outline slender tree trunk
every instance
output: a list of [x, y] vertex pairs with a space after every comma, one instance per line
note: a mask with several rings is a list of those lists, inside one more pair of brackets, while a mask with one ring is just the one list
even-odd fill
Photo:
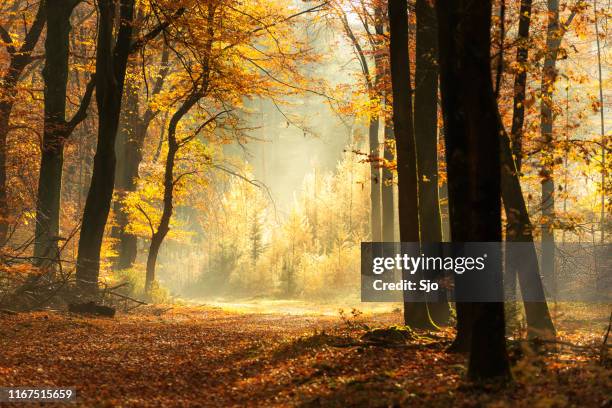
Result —
[[43, 70], [44, 88], [44, 125], [40, 172], [37, 199], [36, 226], [36, 239], [34, 247], [35, 264], [42, 265], [46, 263], [47, 258], [54, 260], [58, 253], [57, 242], [59, 231], [60, 204], [62, 183], [63, 154], [64, 142], [67, 136], [66, 107], [70, 35], [71, 27], [70, 18], [74, 8], [80, 0], [48, 0], [46, 4], [47, 31], [45, 42], [45, 65]]
[[[505, 267], [506, 272], [505, 279], [506, 291], [513, 299], [516, 293], [516, 283], [518, 275], [522, 291], [528, 328], [531, 336], [554, 336], [555, 331], [545, 298], [544, 290], [540, 276], [537, 255], [533, 238], [533, 228], [522, 192], [520, 181], [520, 169], [522, 161], [522, 143], [525, 112], [525, 101], [527, 69], [529, 31], [531, 16], [531, 0], [521, 0], [518, 34], [518, 43], [516, 60], [517, 64], [514, 86], [512, 127], [510, 139], [504, 132], [501, 137], [502, 187], [502, 197], [507, 220], [506, 231], [506, 240], [511, 243], [506, 246]], [[521, 242], [525, 245], [516, 246], [514, 242]]]
[[174, 186], [178, 180], [174, 176], [174, 167], [177, 153], [179, 149], [187, 140], [178, 141], [176, 134], [178, 125], [181, 120], [192, 108], [202, 98], [206, 95], [209, 83], [211, 51], [214, 39], [214, 23], [216, 7], [214, 3], [210, 3], [208, 7], [207, 26], [207, 42], [205, 48], [205, 58], [202, 64], [202, 84], [195, 83], [192, 91], [188, 98], [183, 102], [170, 119], [168, 127], [168, 153], [165, 165], [163, 207], [160, 221], [156, 230], [151, 224], [152, 236], [147, 261], [145, 285], [145, 292], [150, 296], [155, 277], [157, 258], [164, 239], [169, 231], [169, 226], [173, 211], [173, 200]]
[[[437, 65], [438, 53], [437, 24], [433, 5], [427, 0], [416, 0], [416, 57], [415, 80], [414, 115], [414, 125], [417, 150], [417, 160], [419, 187], [419, 213], [421, 225], [421, 241], [429, 244], [442, 242], [442, 232], [438, 186], [437, 120], [438, 116], [438, 69]], [[438, 291], [437, 298], [428, 303], [430, 315], [436, 324], [447, 324], [450, 316], [450, 310], [445, 291]], [[438, 276], [431, 276], [427, 278], [434, 279]]]
[[[555, 329], [549, 311], [540, 275], [537, 255], [532, 233], [533, 229], [523, 195], [517, 170], [512, 159], [512, 153], [508, 136], [502, 131], [501, 140], [501, 159], [502, 163], [501, 182], [502, 195], [507, 221], [507, 230], [506, 239], [510, 244], [506, 246], [506, 267], [509, 275], [515, 279], [518, 276], [523, 297], [527, 323], [530, 336], [555, 337]], [[516, 243], [522, 243], [519, 247]], [[500, 129], [504, 127], [500, 124]]]
[[[385, 166], [382, 170], [382, 180], [381, 184], [382, 188], [382, 240], [385, 242], [395, 242], [395, 227], [394, 229], [395, 214], [393, 175], [392, 170]], [[392, 124], [385, 121], [384, 136], [385, 143], [383, 147], [384, 151], [384, 160], [388, 163], [394, 160], [394, 149], [393, 147], [394, 137]]]
[[173, 211], [173, 196], [175, 183], [174, 172], [174, 167], [177, 153], [180, 146], [176, 136], [177, 126], [180, 121], [204, 94], [194, 91], [177, 110], [173, 115], [169, 123], [168, 130], [168, 153], [165, 164], [163, 206], [162, 214], [156, 230], [152, 235], [147, 261], [145, 288], [146, 293], [150, 294], [155, 278], [156, 263], [160, 248], [169, 230], [169, 226]]
[[[511, 132], [510, 136], [511, 140], [511, 158], [515, 163], [510, 168], [516, 168], [516, 177], [520, 180], [522, 157], [523, 129], [524, 125], [527, 71], [527, 66], [529, 46], [528, 42], [531, 17], [532, 0], [521, 0], [519, 12], [519, 22], [517, 40], [516, 66], [515, 70], [513, 104], [513, 112]], [[507, 245], [506, 247], [504, 284], [506, 293], [511, 301], [510, 304], [511, 316], [516, 316], [516, 311], [515, 303], [517, 288], [517, 269], [512, 265], [511, 260], [512, 245]], [[506, 237], [517, 234], [510, 230], [511, 222], [506, 225]], [[507, 208], [505, 208], [507, 218], [514, 216], [507, 213]], [[508, 198], [504, 198], [504, 206]], [[502, 162], [502, 166], [507, 165]], [[504, 161], [504, 155], [501, 160]]]
[[[378, 38], [372, 42], [372, 46], [375, 50], [376, 80], [376, 87], [382, 95], [382, 100], [385, 105], [389, 103], [387, 95], [388, 91], [385, 81], [387, 81], [389, 76], [389, 68], [388, 57], [382, 48], [383, 43], [380, 39], [385, 35], [384, 21], [386, 20], [385, 15], [385, 11], [382, 4], [377, 4], [374, 9], [375, 27], [375, 32]], [[392, 242], [395, 240], [394, 235], [394, 225], [395, 213], [393, 175], [391, 169], [386, 166], [382, 166], [381, 191], [382, 242]], [[394, 140], [393, 127], [388, 116], [384, 120], [382, 155], [383, 163], [389, 163], [394, 160]], [[384, 90], [380, 91], [381, 86]]]
[[134, 0], [120, 0], [119, 27], [116, 42], [113, 35], [115, 13], [113, 0], [99, 0], [98, 42], [96, 57], [96, 97], [98, 108], [98, 139], [91, 182], [84, 210], [77, 261], [76, 275], [78, 287], [91, 295], [97, 292], [102, 241], [112, 198], [114, 185], [116, 158], [114, 149], [121, 107], [121, 102], [128, 57], [130, 51], [132, 38], [132, 25], [134, 9]]
[[4, 28], [0, 27], [0, 37], [7, 46], [9, 57], [9, 67], [0, 80], [2, 84], [2, 94], [0, 94], [0, 245], [4, 244], [7, 239], [10, 212], [8, 207], [7, 180], [7, 140], [10, 129], [10, 118], [17, 93], [17, 86], [25, 68], [32, 62], [31, 54], [37, 43], [46, 21], [45, 12], [45, 1], [40, 1], [34, 21], [26, 34], [22, 45], [17, 49], [10, 35]]
[[542, 273], [550, 291], [555, 292], [555, 265], [555, 242], [554, 233], [555, 211], [554, 153], [552, 148], [553, 138], [553, 100], [554, 90], [557, 74], [556, 63], [563, 32], [559, 18], [559, 0], [547, 0], [548, 20], [545, 57], [541, 83], [541, 102], [540, 121], [542, 156], [541, 178], [541, 211], [542, 219], [541, 223], [542, 255]]
[[528, 60], [529, 44], [529, 35], [531, 16], [532, 0], [521, 0], [517, 43], [516, 70], [514, 85], [513, 108], [513, 113], [511, 134], [512, 150], [517, 169], [520, 175], [522, 163], [522, 148], [523, 132], [525, 113], [526, 86], [527, 76], [527, 69], [526, 65]]
[[[400, 236], [401, 242], [420, 242], [420, 235], [418, 205], [418, 191], [415, 138], [414, 134], [409, 62], [408, 35], [408, 21], [407, 2], [403, 0], [389, 0], [388, 6], [390, 30], [390, 57], [393, 98], [393, 119], [397, 153], [398, 190]], [[406, 325], [417, 328], [432, 329], [436, 328], [431, 319], [425, 301], [404, 303], [404, 318]]]
[[381, 171], [379, 162], [380, 152], [378, 133], [380, 121], [378, 117], [371, 117], [369, 124], [369, 136], [370, 162], [371, 214], [371, 238], [373, 242], [378, 242], [382, 241], [382, 224], [381, 201]]
[[606, 213], [605, 205], [606, 195], [606, 148], [607, 150], [605, 127], [605, 107], [603, 93], [602, 65], [601, 60], [601, 48], [599, 34], [599, 29], [597, 5], [597, 1], [594, 0], [594, 19], [597, 50], [599, 95], [600, 105], [600, 131], [602, 147], [601, 156], [601, 199], [600, 203], [601, 207], [600, 212], [600, 242], [601, 244], [605, 243], [605, 235]]
[[[501, 242], [501, 201], [499, 139], [500, 121], [491, 78], [490, 35], [492, 5], [490, 0], [473, 1], [469, 0], [438, 0], [436, 4], [439, 26], [441, 89], [445, 131], [452, 241], [457, 243], [468, 242]], [[457, 334], [469, 338], [470, 352], [468, 375], [473, 380], [510, 377], [509, 364], [506, 351], [505, 336], [504, 307], [502, 302], [471, 303], [468, 311], [461, 307], [466, 304], [458, 303], [458, 321], [463, 320], [463, 326], [457, 329], [466, 332]], [[500, 287], [490, 288], [502, 294], [501, 261], [500, 257], [490, 256], [487, 264], [493, 279]]]

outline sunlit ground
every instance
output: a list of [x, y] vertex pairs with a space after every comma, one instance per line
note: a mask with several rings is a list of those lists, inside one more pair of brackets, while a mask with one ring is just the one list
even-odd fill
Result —
[[212, 306], [228, 312], [267, 314], [295, 315], [316, 316], [338, 316], [341, 310], [350, 315], [351, 310], [355, 309], [366, 315], [386, 313], [397, 311], [401, 304], [395, 303], [386, 303], [362, 302], [357, 299], [343, 301], [327, 302], [311, 302], [303, 300], [275, 299], [268, 299], [264, 298], [237, 300], [232, 299], [190, 299], [185, 303], [192, 305]]

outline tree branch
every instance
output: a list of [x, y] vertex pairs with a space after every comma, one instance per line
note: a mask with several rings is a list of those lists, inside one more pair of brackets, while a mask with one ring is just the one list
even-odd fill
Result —
[[186, 9], [184, 7], [180, 7], [167, 21], [162, 22], [156, 27], [139, 39], [132, 43], [130, 47], [129, 52], [131, 54], [136, 52], [146, 45], [150, 41], [154, 39], [158, 35], [169, 27], [173, 20], [178, 18], [183, 15]]
[[66, 127], [66, 135], [70, 135], [75, 128], [87, 117], [87, 111], [89, 107], [96, 84], [95, 79], [95, 75], [92, 75], [88, 83], [87, 84], [86, 89], [78, 109], [75, 113], [71, 120], [67, 122]]

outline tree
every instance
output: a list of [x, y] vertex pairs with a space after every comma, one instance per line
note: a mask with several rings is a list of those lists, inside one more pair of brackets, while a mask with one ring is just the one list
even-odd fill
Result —
[[554, 234], [555, 224], [555, 193], [554, 170], [555, 161], [553, 145], [554, 141], [553, 132], [554, 115], [553, 110], [554, 103], [553, 98], [557, 72], [556, 64], [560, 49], [562, 39], [569, 26], [576, 15], [577, 9], [573, 9], [565, 22], [561, 23], [560, 19], [559, 0], [547, 0], [548, 19], [546, 37], [546, 45], [541, 82], [540, 126], [541, 136], [542, 163], [540, 172], [541, 178], [541, 211], [542, 215], [541, 226], [542, 248], [542, 272], [545, 280], [550, 286], [550, 290], [555, 291], [554, 277], [555, 239]]
[[10, 119], [17, 94], [17, 86], [26, 67], [33, 61], [32, 53], [38, 41], [46, 20], [45, 15], [45, 1], [40, 1], [37, 11], [31, 26], [24, 36], [23, 42], [18, 49], [11, 35], [4, 27], [0, 26], [0, 37], [9, 55], [9, 65], [0, 80], [2, 87], [2, 93], [0, 97], [0, 243], [5, 243], [7, 237], [9, 212], [7, 200], [7, 139], [10, 129]]
[[[417, 156], [413, 124], [413, 118], [409, 62], [408, 35], [408, 21], [407, 2], [403, 0], [390, 0], [388, 5], [390, 34], [390, 55], [391, 77], [393, 96], [393, 120], [397, 154], [398, 199], [400, 238], [401, 242], [420, 243], [420, 238], [418, 203]], [[427, 305], [423, 300], [416, 302], [404, 302], [404, 318], [406, 325], [418, 328], [435, 329], [436, 327], [431, 320]]]
[[57, 244], [60, 232], [60, 203], [62, 180], [64, 144], [79, 123], [84, 120], [94, 91], [95, 82], [91, 80], [88, 84], [80, 106], [71, 119], [66, 121], [67, 86], [69, 69], [69, 47], [71, 25], [70, 21], [73, 10], [81, 0], [48, 0], [46, 4], [47, 31], [45, 41], [45, 65], [43, 70], [44, 88], [44, 121], [40, 171], [37, 195], [36, 214], [36, 225], [34, 251], [35, 263], [41, 265], [56, 259], [58, 252]]
[[[156, 226], [151, 222], [151, 241], [147, 258], [146, 291], [150, 293], [155, 277], [156, 264], [160, 248], [169, 230], [174, 208], [174, 188], [186, 177], [194, 174], [198, 171], [184, 169], [179, 175], [175, 174], [179, 157], [179, 151], [206, 131], [212, 137], [221, 118], [228, 121], [226, 128], [236, 127], [236, 118], [229, 114], [241, 104], [245, 96], [265, 95], [273, 97], [304, 90], [299, 85], [303, 77], [296, 68], [297, 62], [308, 62], [307, 52], [292, 40], [287, 22], [307, 12], [317, 11], [321, 5], [287, 16], [269, 7], [247, 6], [243, 9], [221, 1], [212, 1], [204, 8], [196, 3], [188, 15], [174, 26], [169, 34], [179, 42], [173, 49], [178, 60], [183, 61], [190, 59], [190, 63], [184, 65], [184, 72], [180, 74], [177, 88], [182, 90], [175, 110], [169, 122], [167, 134], [168, 150], [164, 167], [162, 213]], [[190, 114], [198, 121], [203, 116], [190, 111], [203, 112], [206, 119], [194, 126], [180, 126]], [[258, 50], [252, 51], [256, 43], [266, 50], [266, 59], [260, 61]], [[193, 36], [183, 36], [183, 28], [180, 24], [195, 30]], [[207, 156], [205, 164], [213, 166], [211, 158]], [[227, 24], [226, 19], [231, 20], [233, 24]], [[219, 170], [225, 167], [216, 166]], [[187, 130], [187, 136], [182, 135]]]
[[[112, 235], [118, 239], [118, 253], [114, 263], [115, 268], [120, 269], [130, 268], [135, 261], [137, 254], [137, 236], [127, 231], [129, 220], [123, 201], [126, 195], [136, 190], [139, 173], [139, 167], [143, 159], [142, 149], [150, 124], [158, 114], [160, 110], [150, 103], [141, 115], [139, 111], [139, 101], [140, 83], [135, 83], [125, 89], [126, 105], [123, 111], [120, 129], [117, 138], [117, 152], [118, 158], [116, 171], [117, 176], [115, 189], [117, 193], [113, 208], [116, 216], [116, 224], [113, 228]], [[169, 47], [164, 43], [161, 58], [161, 65], [150, 93], [150, 99], [154, 99], [161, 92], [170, 68], [169, 63]], [[134, 65], [134, 70], [139, 69]]]
[[[514, 297], [516, 290], [516, 280], [518, 275], [521, 286], [529, 332], [533, 336], [554, 336], [555, 331], [545, 298], [545, 293], [540, 276], [537, 255], [533, 237], [533, 228], [522, 191], [520, 179], [522, 161], [523, 131], [525, 116], [527, 65], [529, 46], [529, 31], [531, 19], [531, 0], [522, 0], [520, 4], [513, 100], [512, 124], [510, 138], [504, 131], [501, 135], [501, 164], [502, 196], [506, 218], [506, 241], [511, 243], [506, 246], [505, 267], [505, 285], [510, 296]], [[523, 242], [519, 247], [512, 243]]]
[[[417, 154], [419, 205], [419, 214], [421, 225], [421, 239], [423, 243], [432, 244], [442, 242], [442, 231], [438, 185], [439, 180], [438, 173], [438, 54], [437, 22], [433, 5], [427, 0], [417, 0], [415, 12], [416, 18], [415, 85], [414, 96], [414, 124]], [[450, 316], [450, 310], [445, 291], [437, 293], [438, 298], [428, 303], [429, 311], [433, 320], [438, 324], [446, 324]]]
[[[499, 141], [500, 123], [491, 77], [491, 41], [490, 37], [492, 5], [490, 0], [475, 2], [467, 0], [452, 1], [440, 0], [436, 2], [439, 32], [441, 93], [444, 119], [452, 242], [499, 242], [501, 238], [501, 202]], [[472, 379], [510, 378], [510, 373], [505, 341], [504, 307], [502, 302], [474, 303], [469, 304], [457, 302], [458, 329], [456, 346], [468, 345], [470, 352], [468, 376]], [[501, 294], [501, 258], [493, 256], [489, 272], [500, 285], [492, 289]]]
[[98, 109], [98, 139], [91, 182], [84, 209], [82, 225], [78, 248], [76, 274], [77, 284], [84, 292], [92, 294], [97, 291], [100, 261], [100, 251], [113, 193], [116, 161], [115, 152], [115, 143], [121, 108], [121, 102], [129, 52], [132, 46], [132, 26], [134, 10], [134, 0], [121, 0], [118, 4], [118, 27], [116, 27], [115, 1], [111, 0], [102, 0], [98, 3], [99, 11], [98, 36], [96, 58], [96, 98]]
[[[371, 206], [371, 242], [379, 242], [383, 240], [382, 190], [383, 180], [380, 165], [380, 144], [379, 139], [380, 115], [380, 85], [385, 71], [383, 67], [383, 57], [380, 53], [383, 27], [380, 5], [375, 5], [374, 16], [372, 16], [363, 3], [361, 10], [357, 11], [355, 7], [349, 1], [349, 6], [354, 8], [360, 19], [365, 33], [367, 50], [362, 45], [360, 40], [353, 30], [340, 1], [338, 4], [334, 4], [334, 9], [340, 20], [345, 33], [353, 47], [359, 63], [368, 98], [368, 135], [369, 147]], [[369, 62], [369, 55], [374, 55], [374, 65]], [[371, 32], [370, 25], [372, 21], [375, 32]], [[388, 189], [385, 204], [388, 209]]]

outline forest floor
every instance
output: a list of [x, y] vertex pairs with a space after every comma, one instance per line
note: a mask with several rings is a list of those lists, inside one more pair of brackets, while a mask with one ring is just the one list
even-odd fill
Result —
[[465, 356], [444, 353], [454, 334], [451, 329], [433, 334], [421, 333], [404, 342], [363, 340], [362, 336], [373, 327], [388, 327], [401, 321], [401, 313], [346, 313], [339, 315], [249, 313], [210, 306], [150, 307], [111, 318], [86, 317], [62, 312], [21, 313], [16, 315], [0, 314], [0, 386], [41, 387], [77, 387], [77, 406], [90, 407], [121, 406], [218, 406], [315, 406], [500, 407], [612, 407], [612, 370], [602, 365], [595, 347], [600, 342], [608, 320], [604, 317], [586, 320], [593, 330], [573, 328], [570, 320], [559, 334], [569, 344], [559, 344], [556, 352], [537, 356], [521, 343], [512, 343], [514, 384], [506, 387], [475, 385], [465, 382]]

